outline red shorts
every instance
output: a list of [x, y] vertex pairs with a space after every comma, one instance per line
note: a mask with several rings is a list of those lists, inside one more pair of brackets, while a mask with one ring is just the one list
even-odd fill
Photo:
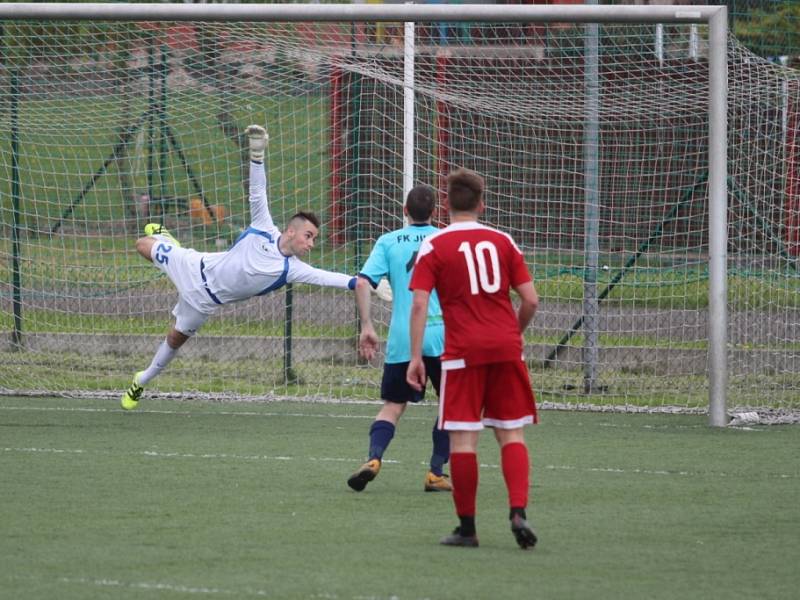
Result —
[[524, 425], [538, 422], [535, 400], [525, 363], [520, 360], [465, 367], [462, 360], [443, 360], [440, 390], [440, 408], [439, 418], [440, 428], [447, 430], [479, 430], [487, 426], [502, 429], [516, 429]]

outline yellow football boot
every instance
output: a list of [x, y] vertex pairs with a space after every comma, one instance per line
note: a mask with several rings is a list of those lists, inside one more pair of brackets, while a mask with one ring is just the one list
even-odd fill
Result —
[[144, 388], [138, 383], [140, 375], [144, 374], [144, 370], [139, 372], [137, 372], [130, 386], [123, 395], [121, 399], [121, 405], [124, 410], [133, 410], [137, 408], [139, 399], [143, 392]]
[[145, 235], [150, 236], [160, 235], [166, 238], [176, 247], [181, 247], [181, 245], [178, 241], [169, 231], [166, 227], [158, 223], [149, 223], [145, 225], [144, 230]]
[[447, 475], [436, 476], [433, 472], [429, 471], [425, 479], [424, 490], [427, 492], [452, 492], [452, 486]]

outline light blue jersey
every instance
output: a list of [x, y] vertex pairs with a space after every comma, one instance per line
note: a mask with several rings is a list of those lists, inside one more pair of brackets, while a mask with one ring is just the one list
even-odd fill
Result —
[[[385, 358], [386, 364], [406, 362], [410, 360], [410, 317], [413, 294], [408, 288], [419, 247], [423, 239], [439, 230], [430, 224], [412, 225], [384, 234], [377, 241], [360, 274], [365, 277], [376, 287], [382, 277], [387, 277], [392, 290], [392, 313]], [[435, 290], [431, 295], [428, 310], [428, 317], [423, 342], [422, 355], [436, 358], [443, 353], [444, 331], [441, 309]]]

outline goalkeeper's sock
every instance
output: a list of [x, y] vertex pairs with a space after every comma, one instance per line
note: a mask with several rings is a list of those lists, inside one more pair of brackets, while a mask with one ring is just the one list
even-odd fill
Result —
[[434, 424], [432, 431], [433, 452], [430, 461], [430, 469], [433, 474], [439, 476], [443, 476], [443, 465], [448, 462], [450, 452], [449, 433], [438, 428], [438, 418]]
[[395, 432], [395, 425], [389, 421], [381, 420], [377, 420], [372, 423], [369, 431], [370, 443], [368, 456], [370, 460], [375, 459], [381, 460], [384, 453], [394, 436]]
[[159, 347], [151, 363], [146, 370], [142, 371], [138, 378], [138, 384], [144, 386], [161, 372], [177, 354], [178, 350], [171, 348], [165, 339]]
[[477, 455], [473, 453], [461, 452], [455, 452], [450, 455], [452, 491], [456, 512], [460, 516], [474, 516], [476, 512], [476, 499], [479, 476], [478, 471]]
[[501, 450], [501, 456], [502, 470], [508, 492], [509, 506], [525, 508], [528, 503], [529, 475], [529, 456], [526, 444], [519, 442], [513, 442], [504, 445]]

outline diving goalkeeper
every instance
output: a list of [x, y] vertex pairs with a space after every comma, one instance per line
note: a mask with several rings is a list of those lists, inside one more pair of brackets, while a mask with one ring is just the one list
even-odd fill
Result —
[[145, 236], [136, 241], [136, 250], [141, 256], [150, 261], [168, 276], [178, 290], [179, 300], [172, 312], [176, 320], [146, 369], [136, 373], [130, 386], [122, 396], [121, 405], [126, 410], [135, 409], [146, 385], [173, 360], [181, 346], [199, 330], [206, 321], [224, 305], [267, 294], [294, 282], [354, 290], [356, 277], [312, 267], [298, 259], [313, 248], [319, 229], [319, 220], [313, 212], [301, 211], [292, 216], [282, 233], [274, 224], [268, 207], [266, 174], [263, 161], [268, 139], [266, 129], [252, 124], [246, 131], [249, 141], [249, 198], [251, 222], [231, 248], [224, 252], [205, 253], [185, 248], [160, 224], [150, 223], [144, 227]]

